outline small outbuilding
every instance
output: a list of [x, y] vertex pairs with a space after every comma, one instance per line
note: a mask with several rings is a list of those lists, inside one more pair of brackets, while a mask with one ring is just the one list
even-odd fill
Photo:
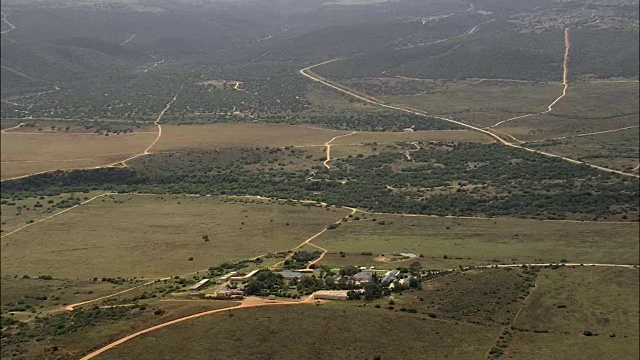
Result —
[[353, 276], [353, 278], [356, 283], [357, 284], [361, 284], [368, 283], [372, 281], [372, 276], [370, 273], [364, 272], [359, 272]]
[[387, 272], [384, 276], [381, 282], [382, 285], [384, 286], [388, 286], [396, 280], [398, 275], [400, 274], [400, 271], [396, 269], [397, 270], [392, 270]]
[[345, 301], [348, 299], [347, 290], [320, 290], [322, 291], [317, 291], [313, 293], [313, 298], [315, 299], [319, 299], [336, 300]]
[[297, 271], [282, 271], [278, 273], [283, 276], [285, 280], [288, 280], [297, 279], [305, 275], [304, 273]]
[[199, 281], [199, 282], [189, 287], [189, 290], [199, 290], [203, 288], [209, 283], [210, 279], [206, 278]]

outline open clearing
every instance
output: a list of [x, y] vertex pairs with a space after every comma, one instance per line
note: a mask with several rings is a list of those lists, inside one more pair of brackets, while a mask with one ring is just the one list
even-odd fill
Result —
[[52, 196], [43, 196], [38, 198], [12, 199], [3, 200], [0, 206], [1, 229], [0, 233], [4, 235], [18, 228], [60, 211], [78, 202], [85, 201], [104, 192], [87, 192], [89, 193], [67, 194], [63, 194]]
[[1, 175], [3, 179], [51, 170], [80, 168], [104, 165], [120, 160], [134, 154], [139, 153], [152, 142], [156, 135], [152, 133], [147, 133], [107, 136], [95, 134], [27, 134], [6, 132], [1, 134]]
[[[319, 306], [307, 305], [256, 308], [202, 317], [149, 333], [125, 343], [100, 355], [96, 359], [150, 358], [161, 359], [187, 358], [192, 359], [230, 358], [243, 359], [371, 359], [378, 354], [383, 359], [399, 359], [414, 358], [419, 353], [421, 358], [443, 359], [482, 359], [493, 340], [493, 332], [481, 327], [447, 323], [425, 319], [421, 316], [392, 312], [385, 309], [376, 309], [371, 306], [357, 307], [351, 304], [333, 304]], [[298, 335], [293, 341], [292, 334]], [[190, 344], [183, 346], [176, 344]]]
[[[425, 268], [454, 268], [460, 265], [469, 265], [510, 263], [558, 262], [563, 258], [571, 262], [614, 263], [637, 264], [639, 247], [638, 240], [639, 223], [607, 223], [544, 221], [501, 218], [491, 219], [475, 219], [366, 214], [367, 219], [345, 223], [335, 230], [329, 231], [315, 241], [317, 245], [327, 248], [332, 255], [344, 251], [346, 261], [353, 255], [363, 262], [362, 252], [372, 252], [367, 266], [375, 265], [374, 259], [381, 254], [388, 254], [396, 252], [411, 252], [424, 255], [420, 260]], [[327, 256], [320, 264], [335, 265], [330, 262], [333, 256]]]
[[335, 136], [349, 133], [345, 131], [337, 131], [326, 129], [297, 126], [269, 124], [214, 124], [210, 125], [191, 125], [187, 126], [167, 125], [163, 126], [163, 135], [152, 151], [167, 151], [191, 149], [209, 149], [233, 147], [243, 147], [260, 146], [283, 147], [289, 145], [314, 145], [323, 144]]
[[[514, 332], [512, 341], [505, 354], [505, 358], [524, 359], [556, 358], [569, 359], [593, 359], [597, 358], [636, 359], [640, 356], [638, 345], [639, 337], [639, 302], [638, 298], [639, 280], [637, 270], [605, 268], [561, 268], [554, 270], [548, 269], [540, 271], [536, 287], [514, 325], [520, 331]], [[584, 336], [583, 331], [591, 331], [596, 336]]]
[[[46, 274], [63, 278], [124, 277], [162, 277], [206, 269], [226, 261], [235, 261], [273, 252], [285, 251], [298, 245], [312, 235], [350, 212], [342, 209], [332, 210], [314, 207], [307, 208], [300, 205], [278, 205], [258, 200], [226, 200], [212, 197], [115, 195], [101, 198], [56, 217], [25, 229], [2, 239], [2, 272], [5, 276], [30, 274], [35, 275]], [[202, 241], [205, 234], [210, 238], [209, 242]], [[68, 266], [76, 263], [83, 266]]]

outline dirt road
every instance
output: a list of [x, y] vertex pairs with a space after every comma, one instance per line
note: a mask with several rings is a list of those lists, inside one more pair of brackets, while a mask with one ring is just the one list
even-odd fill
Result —
[[614, 129], [601, 131], [585, 133], [580, 134], [563, 136], [539, 140], [529, 141], [526, 142], [528, 143], [535, 143], [547, 141], [552, 140], [559, 140], [576, 137], [583, 137], [595, 135], [608, 133], [621, 131], [640, 127], [640, 125], [632, 125], [634, 126], [630, 126]]
[[334, 137], [325, 143], [324, 145], [326, 148], [326, 159], [327, 160], [323, 161], [323, 166], [328, 169], [332, 168], [328, 165], [328, 164], [331, 159], [330, 155], [331, 149], [331, 143], [335, 140], [342, 137], [346, 137], [357, 133], [357, 130], [352, 132], [348, 134], [340, 135]]
[[591, 263], [532, 263], [528, 264], [514, 264], [488, 265], [474, 266], [474, 268], [510, 268], [526, 266], [542, 267], [549, 266], [557, 265], [572, 266], [580, 266], [603, 267], [615, 267], [633, 269], [637, 269], [639, 265], [629, 264], [613, 264]]
[[150, 154], [150, 149], [158, 142], [162, 135], [162, 127], [160, 123], [161, 120], [166, 111], [170, 108], [173, 102], [177, 99], [179, 94], [176, 94], [170, 102], [166, 104], [165, 108], [162, 110], [154, 122], [158, 129], [157, 135], [153, 142], [141, 153], [133, 156], [122, 161], [111, 164], [113, 166], [120, 164], [126, 167], [126, 162], [133, 159], [146, 155]]
[[[291, 250], [291, 253], [283, 260], [273, 265], [268, 269], [272, 270], [276, 269], [281, 265], [295, 253], [295, 251], [299, 249], [308, 244], [317, 248], [321, 248], [315, 245], [309, 243], [326, 232], [329, 229], [326, 227], [321, 231], [310, 237], [304, 241], [299, 245]], [[351, 210], [351, 216], [358, 210], [353, 208], [343, 207]], [[342, 223], [344, 217], [332, 224], [336, 225]], [[319, 259], [312, 263], [314, 264], [319, 261]], [[327, 249], [322, 249], [325, 250]]]
[[119, 45], [122, 46], [126, 44], [132, 40], [132, 39], [136, 37], [137, 34], [134, 34], [126, 40], [120, 43]]
[[368, 95], [362, 95], [342, 85], [335, 84], [320, 76], [310, 70], [321, 65], [339, 60], [339, 58], [330, 60], [314, 65], [309, 66], [299, 70], [299, 73], [313, 81], [318, 82], [337, 91], [344, 93], [365, 102], [392, 109], [425, 117], [435, 118], [462, 126], [466, 128], [480, 132], [493, 138], [504, 145], [549, 157], [561, 159], [576, 164], [582, 164], [598, 170], [630, 177], [640, 178], [640, 175], [628, 173], [621, 171], [591, 164], [581, 161], [543, 151], [528, 148], [506, 140], [492, 131], [472, 125], [453, 119], [441, 116], [430, 114], [424, 111], [412, 108], [393, 105], [389, 105], [378, 99]]
[[51, 215], [28, 224], [22, 226], [4, 235], [0, 236], [0, 238], [4, 238], [8, 236], [26, 228], [47, 220], [67, 212], [76, 208], [79, 206], [86, 204], [96, 199], [108, 195], [112, 195], [116, 193], [104, 193], [93, 197], [78, 204], [63, 210]]
[[563, 64], [563, 76], [562, 83], [563, 87], [562, 94], [547, 106], [547, 110], [542, 112], [534, 113], [518, 116], [508, 119], [500, 121], [493, 125], [488, 127], [488, 129], [497, 127], [502, 124], [516, 120], [548, 113], [552, 111], [554, 105], [559, 101], [566, 96], [568, 88], [568, 65], [570, 46], [569, 28], [565, 28], [564, 33], [565, 50]]
[[5, 34], [17, 28], [6, 19], [6, 15], [4, 13], [0, 13], [1, 19], [1, 20], [7, 24], [10, 28], [2, 31], [0, 31], [0, 34]]
[[[67, 171], [74, 170], [88, 170], [115, 167], [127, 167], [126, 162], [133, 159], [150, 154], [150, 149], [158, 142], [162, 135], [162, 127], [160, 123], [161, 120], [166, 111], [170, 108], [171, 104], [177, 99], [178, 95], [177, 93], [170, 102], [166, 104], [165, 108], [160, 113], [153, 124], [158, 127], [157, 136], [153, 141], [143, 152], [129, 157], [123, 160], [107, 164], [88, 167], [75, 168], [61, 169], [49, 170], [13, 177], [1, 180], [2, 182], [16, 180], [36, 175], [48, 173], [61, 170]], [[4, 132], [11, 129], [6, 129], [1, 132]]]
[[239, 305], [227, 308], [211, 310], [187, 316], [150, 327], [127, 336], [121, 339], [111, 343], [81, 358], [81, 360], [86, 360], [91, 359], [102, 353], [111, 349], [134, 338], [147, 333], [185, 321], [208, 315], [230, 311], [249, 308], [269, 306], [277, 306], [296, 305], [313, 303], [313, 297], [310, 296], [302, 300], [298, 301], [264, 300], [266, 299], [251, 297], [247, 298]]
[[19, 123], [18, 125], [5, 129], [1, 130], [0, 133], [4, 133], [14, 129], [16, 129], [21, 127], [26, 124], [24, 123]]

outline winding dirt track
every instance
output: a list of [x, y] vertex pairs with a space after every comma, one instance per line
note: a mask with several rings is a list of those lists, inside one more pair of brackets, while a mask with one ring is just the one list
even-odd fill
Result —
[[0, 16], [1, 16], [1, 20], [11, 27], [10, 28], [2, 31], [1, 30], [0, 34], [5, 34], [17, 28], [6, 19], [6, 15], [3, 13], [1, 13]]
[[0, 238], [4, 238], [26, 228], [37, 224], [67, 212], [76, 208], [81, 205], [83, 205], [103, 196], [115, 194], [116, 193], [104, 193], [93, 197], [78, 204], [60, 211], [56, 213], [38, 220], [27, 224], [20, 227], [4, 235], [0, 236]]
[[346, 137], [357, 133], [357, 131], [356, 131], [351, 132], [351, 133], [343, 135], [339, 135], [334, 137], [325, 143], [324, 145], [326, 148], [326, 159], [327, 160], [323, 161], [323, 166], [328, 169], [332, 168], [328, 164], [331, 159], [330, 155], [331, 147], [331, 143], [335, 140], [342, 137]]
[[157, 136], [151, 144], [141, 153], [133, 156], [121, 161], [108, 165], [109, 166], [114, 166], [120, 164], [126, 167], [126, 162], [133, 159], [146, 155], [150, 154], [150, 149], [158, 142], [162, 135], [162, 127], [160, 123], [161, 120], [166, 111], [168, 110], [174, 101], [179, 97], [177, 93], [170, 102], [166, 104], [165, 108], [162, 110], [154, 122], [154, 123], [158, 128]]
[[[158, 129], [156, 137], [150, 145], [142, 152], [120, 161], [106, 164], [88, 167], [74, 168], [62, 169], [48, 170], [4, 179], [0, 182], [16, 180], [36, 175], [48, 173], [62, 170], [66, 171], [73, 170], [86, 170], [116, 167], [127, 167], [126, 162], [133, 159], [150, 154], [150, 149], [158, 142], [162, 135], [162, 127], [160, 123], [161, 120], [166, 111], [170, 108], [171, 104], [177, 99], [178, 95], [177, 93], [170, 102], [166, 104], [165, 108], [160, 113], [153, 124], [157, 126]], [[11, 129], [4, 129], [3, 133]]]
[[12, 127], [5, 129], [1, 130], [0, 133], [4, 133], [9, 131], [15, 129], [22, 127], [25, 123], [19, 123], [19, 124], [13, 127]]
[[548, 105], [546, 111], [518, 116], [508, 119], [500, 121], [493, 125], [488, 127], [488, 129], [493, 128], [505, 123], [515, 120], [544, 114], [548, 113], [552, 111], [554, 105], [564, 97], [566, 96], [568, 88], [568, 61], [569, 57], [570, 45], [569, 28], [565, 28], [564, 33], [565, 50], [563, 64], [563, 81], [562, 79], [563, 89], [562, 94], [556, 98], [553, 102]]
[[208, 315], [229, 311], [248, 308], [270, 306], [278, 306], [293, 305], [308, 304], [313, 302], [313, 297], [310, 296], [300, 301], [271, 301], [258, 298], [247, 298], [239, 305], [231, 307], [206, 311], [170, 321], [136, 332], [101, 348], [81, 358], [81, 360], [86, 360], [91, 359], [98, 355], [115, 347], [134, 338], [147, 333], [169, 326], [185, 321]]
[[640, 127], [640, 125], [632, 125], [634, 126], [629, 126], [616, 129], [607, 130], [594, 132], [571, 135], [564, 136], [532, 141], [527, 141], [527, 143], [535, 143], [547, 141], [552, 140], [560, 140], [570, 138], [579, 137], [583, 137], [595, 135], [621, 131]]
[[334, 83], [312, 72], [311, 69], [341, 59], [337, 58], [303, 68], [298, 72], [313, 81], [317, 82], [338, 91], [356, 98], [362, 101], [383, 107], [425, 117], [435, 118], [462, 126], [485, 134], [493, 138], [504, 145], [549, 157], [560, 159], [576, 164], [580, 164], [588, 166], [598, 170], [630, 177], [640, 178], [640, 175], [625, 172], [596, 165], [539, 150], [528, 148], [506, 140], [492, 131], [472, 125], [453, 119], [441, 116], [430, 114], [424, 111], [412, 108], [386, 104], [382, 101], [369, 95], [360, 94], [345, 86]]
[[122, 46], [126, 44], [135, 38], [137, 34], [134, 34], [131, 36], [126, 40], [120, 43], [119, 45]]

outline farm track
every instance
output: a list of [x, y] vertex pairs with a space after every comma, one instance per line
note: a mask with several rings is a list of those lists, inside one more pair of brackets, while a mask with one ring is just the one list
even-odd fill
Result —
[[372, 96], [359, 93], [345, 86], [334, 83], [319, 75], [312, 72], [311, 69], [315, 68], [322, 65], [339, 60], [341, 58], [337, 58], [317, 64], [309, 66], [299, 70], [299, 73], [313, 81], [317, 82], [340, 92], [356, 98], [362, 101], [383, 107], [425, 117], [435, 118], [462, 126], [466, 128], [480, 132], [489, 136], [506, 146], [521, 149], [533, 153], [545, 156], [564, 160], [571, 163], [585, 165], [603, 172], [615, 173], [621, 175], [629, 177], [640, 178], [640, 175], [633, 174], [592, 164], [547, 152], [533, 149], [508, 141], [488, 129], [476, 126], [450, 118], [430, 114], [424, 111], [408, 107], [387, 104], [380, 100]]
[[173, 102], [179, 97], [177, 93], [170, 102], [166, 104], [165, 108], [159, 114], [154, 123], [158, 129], [157, 136], [154, 140], [142, 153], [138, 154], [119, 162], [113, 164], [111, 165], [115, 165], [122, 164], [122, 166], [127, 167], [126, 162], [133, 159], [146, 155], [150, 154], [151, 148], [158, 142], [162, 135], [162, 127], [160, 122], [165, 113], [169, 109]]
[[219, 309], [211, 310], [187, 316], [157, 325], [148, 328], [134, 333], [109, 344], [81, 358], [81, 360], [88, 360], [93, 358], [100, 354], [117, 346], [134, 338], [147, 333], [169, 326], [185, 321], [208, 315], [230, 311], [242, 309], [269, 306], [275, 306], [296, 305], [313, 303], [313, 296], [309, 296], [304, 299], [299, 301], [264, 300], [260, 298], [250, 297], [242, 301], [241, 304], [231, 307]]
[[4, 238], [24, 229], [50, 219], [67, 212], [72, 210], [80, 206], [88, 203], [96, 199], [107, 195], [111, 195], [116, 193], [104, 193], [93, 197], [80, 203], [60, 211], [56, 213], [43, 218], [28, 224], [22, 226], [4, 235], [0, 236], [0, 238]]
[[536, 143], [553, 140], [560, 140], [570, 138], [579, 137], [583, 137], [601, 134], [616, 132], [622, 131], [626, 130], [640, 127], [640, 125], [632, 125], [634, 126], [629, 126], [616, 129], [606, 130], [594, 132], [584, 133], [580, 134], [563, 136], [559, 137], [544, 139], [542, 140], [526, 141], [526, 143]]
[[547, 106], [547, 110], [542, 112], [536, 113], [532, 113], [524, 115], [514, 117], [506, 120], [500, 121], [493, 125], [488, 127], [487, 129], [494, 128], [500, 125], [511, 121], [544, 114], [548, 113], [552, 111], [555, 104], [567, 95], [568, 85], [568, 65], [570, 46], [569, 28], [565, 28], [564, 33], [565, 50], [563, 64], [563, 76], [562, 83], [563, 87], [562, 94], [559, 96], [551, 103]]
[[16, 27], [6, 19], [6, 14], [2, 13], [0, 15], [1, 16], [1, 20], [11, 27], [9, 28], [11, 29], [7, 29], [0, 32], [0, 34], [4, 34], [8, 33], [13, 30], [17, 28]]
[[339, 135], [334, 137], [325, 143], [324, 145], [326, 148], [326, 159], [327, 160], [323, 161], [323, 166], [328, 169], [331, 169], [330, 165], [327, 163], [329, 163], [331, 159], [330, 155], [331, 147], [331, 143], [335, 140], [339, 138], [345, 137], [359, 133], [356, 131], [351, 132], [351, 133], [343, 135]]
[[[257, 307], [270, 306], [296, 305], [313, 303], [313, 294], [299, 301], [266, 300], [261, 298], [253, 297], [246, 298], [241, 304], [231, 307], [206, 311], [187, 316], [156, 325], [124, 337], [101, 348], [81, 358], [81, 360], [88, 360], [93, 358], [98, 355], [116, 347], [134, 338], [147, 333], [185, 321], [209, 315], [223, 312]], [[621, 267], [633, 269], [637, 269], [637, 265], [600, 264], [599, 264], [565, 264], [565, 266], [577, 266], [582, 265], [586, 266], [607, 267]], [[515, 322], [518, 316], [524, 308], [530, 295], [534, 292], [535, 286], [526, 297], [511, 323], [512, 324]], [[542, 264], [536, 265], [522, 264], [505, 265], [502, 267], [519, 267], [524, 265], [535, 266], [549, 266], [558, 264]], [[489, 265], [485, 268], [496, 267], [496, 265]], [[476, 268], [483, 268], [483, 266], [475, 267]]]
[[120, 43], [119, 42], [119, 46], [122, 46], [126, 44], [132, 40], [138, 35], [136, 34], [134, 34], [131, 36], [126, 40]]
[[[158, 127], [157, 135], [151, 144], [142, 152], [119, 161], [103, 165], [77, 168], [61, 169], [48, 170], [24, 175], [9, 178], [1, 180], [0, 182], [16, 180], [36, 175], [58, 171], [81, 170], [87, 170], [117, 167], [127, 167], [126, 162], [136, 158], [150, 154], [151, 148], [158, 142], [162, 135], [162, 127], [160, 123], [161, 120], [166, 111], [170, 108], [171, 104], [177, 99], [178, 95], [177, 93], [170, 102], [166, 104], [165, 108], [160, 113], [153, 124]], [[6, 129], [1, 132], [4, 132], [10, 129]]]
[[0, 133], [5, 133], [11, 130], [16, 129], [21, 127], [26, 123], [19, 123], [18, 125], [5, 129], [1, 130]]

